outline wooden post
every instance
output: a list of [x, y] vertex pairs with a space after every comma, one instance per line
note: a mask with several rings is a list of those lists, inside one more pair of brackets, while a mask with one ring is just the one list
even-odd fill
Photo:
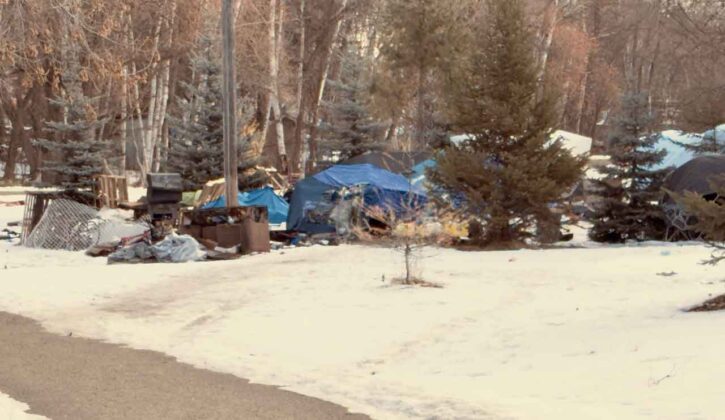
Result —
[[237, 150], [236, 107], [235, 102], [236, 94], [234, 44], [233, 9], [233, 0], [223, 0], [222, 11], [223, 64], [223, 126], [225, 193], [226, 207], [231, 208], [238, 207], [237, 195], [238, 189], [238, 173]]

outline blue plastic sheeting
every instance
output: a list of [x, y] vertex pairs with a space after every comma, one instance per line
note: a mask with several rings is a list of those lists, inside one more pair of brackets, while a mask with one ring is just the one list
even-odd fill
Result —
[[309, 234], [328, 233], [335, 232], [335, 228], [329, 223], [329, 214], [334, 207], [332, 196], [338, 189], [317, 180], [313, 177], [308, 177], [298, 182], [295, 186], [290, 202], [290, 209], [287, 220], [287, 230], [292, 231], [304, 232]]
[[411, 188], [411, 184], [409, 180], [402, 175], [395, 174], [370, 164], [362, 164], [358, 165], [337, 165], [330, 168], [313, 176], [317, 180], [325, 184], [337, 187], [349, 187], [359, 185], [367, 185], [383, 190], [403, 192], [412, 192], [419, 195], [425, 195], [424, 191]]
[[365, 204], [369, 206], [380, 206], [400, 212], [412, 207], [425, 203], [426, 197], [422, 189], [412, 186], [410, 181], [404, 176], [387, 171], [370, 164], [338, 165], [303, 180], [296, 184], [290, 203], [290, 208], [287, 224], [287, 230], [310, 233], [336, 232], [329, 218], [330, 214], [340, 198], [339, 194], [340, 188], [361, 186]]
[[433, 159], [428, 159], [418, 164], [413, 167], [413, 173], [410, 180], [416, 189], [420, 190], [425, 188], [426, 175], [426, 171], [430, 168], [436, 167], [436, 161]]
[[[272, 188], [267, 187], [261, 189], [253, 190], [241, 193], [238, 193], [238, 202], [240, 206], [246, 206], [267, 207], [269, 215], [269, 224], [280, 224], [287, 221], [289, 210], [289, 204], [282, 198], [277, 195]], [[202, 209], [222, 208], [226, 206], [226, 201], [224, 196], [220, 196], [219, 198], [202, 206]]]

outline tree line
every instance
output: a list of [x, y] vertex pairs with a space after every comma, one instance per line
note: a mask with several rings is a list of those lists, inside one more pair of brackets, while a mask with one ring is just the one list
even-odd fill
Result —
[[[76, 182], [94, 172], [121, 173], [130, 168], [145, 173], [176, 167], [195, 158], [212, 162], [200, 168], [199, 181], [218, 165], [213, 150], [194, 158], [189, 153], [211, 145], [207, 141], [195, 147], [202, 133], [215, 142], [216, 81], [220, 56], [220, 2], [216, 0], [7, 0], [0, 2], [0, 154], [5, 181], [12, 180], [18, 167], [27, 170], [28, 179], [53, 183]], [[445, 143], [450, 132], [462, 132], [479, 109], [461, 103], [465, 97], [458, 82], [465, 79], [472, 61], [484, 66], [488, 59], [477, 46], [491, 13], [481, 0], [235, 0], [234, 9], [242, 166], [248, 169], [258, 163], [275, 166], [284, 173], [311, 172], [321, 161], [352, 156], [371, 149], [408, 150], [434, 149]], [[613, 118], [620, 106], [619, 97], [626, 92], [644, 95], [647, 106], [657, 118], [655, 126], [703, 130], [723, 121], [725, 88], [725, 8], [720, 0], [525, 0], [522, 26], [531, 37], [535, 102], [549, 97], [549, 125], [594, 137], [602, 150]]]

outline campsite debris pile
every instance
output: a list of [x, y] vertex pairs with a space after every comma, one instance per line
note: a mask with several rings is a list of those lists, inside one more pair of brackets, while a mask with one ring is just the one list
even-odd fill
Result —
[[205, 259], [207, 254], [196, 240], [188, 235], [178, 235], [172, 232], [162, 240], [154, 244], [150, 240], [148, 235], [143, 235], [135, 239], [131, 242], [119, 248], [108, 256], [109, 264], [122, 262], [127, 263], [150, 262], [154, 261], [178, 263], [192, 261], [200, 261]]

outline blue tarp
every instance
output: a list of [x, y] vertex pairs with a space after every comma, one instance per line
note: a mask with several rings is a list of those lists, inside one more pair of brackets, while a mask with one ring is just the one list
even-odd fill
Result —
[[411, 187], [410, 181], [402, 175], [396, 174], [377, 167], [371, 164], [361, 164], [359, 165], [337, 165], [330, 168], [313, 176], [317, 180], [325, 184], [337, 187], [349, 187], [357, 185], [368, 185], [383, 190], [403, 192], [405, 193], [412, 192], [424, 196], [424, 192]]
[[[267, 207], [269, 215], [269, 224], [280, 224], [287, 221], [289, 210], [289, 204], [283, 199], [276, 194], [272, 188], [268, 187], [260, 189], [238, 193], [238, 202], [240, 206], [248, 206]], [[201, 209], [221, 208], [226, 206], [226, 201], [223, 195], [216, 200], [205, 204]]]
[[369, 206], [380, 206], [390, 208], [398, 211], [410, 205], [417, 205], [426, 201], [425, 192], [419, 187], [413, 186], [408, 179], [401, 175], [390, 172], [370, 164], [358, 165], [337, 165], [301, 181], [296, 185], [291, 199], [289, 215], [287, 222], [288, 230], [310, 233], [335, 232], [334, 226], [330, 223], [329, 215], [339, 198], [336, 193], [343, 187], [362, 187], [365, 204]]
[[317, 180], [313, 177], [308, 177], [298, 182], [295, 186], [290, 202], [290, 209], [287, 220], [287, 230], [302, 232], [313, 234], [335, 232], [335, 228], [329, 223], [329, 215], [334, 206], [332, 195], [339, 189], [323, 183]]

